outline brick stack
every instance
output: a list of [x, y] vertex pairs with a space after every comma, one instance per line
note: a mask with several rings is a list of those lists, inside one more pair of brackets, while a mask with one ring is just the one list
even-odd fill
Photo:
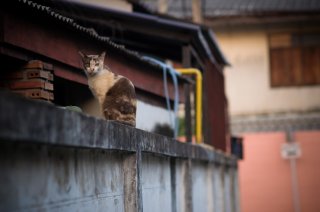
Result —
[[8, 75], [1, 77], [3, 79], [1, 83], [1, 87], [7, 88], [28, 98], [35, 99], [40, 99], [52, 102], [54, 100], [54, 96], [53, 92], [54, 88], [53, 83], [54, 78], [53, 75], [53, 65], [37, 60], [30, 61], [18, 71], [9, 73]]

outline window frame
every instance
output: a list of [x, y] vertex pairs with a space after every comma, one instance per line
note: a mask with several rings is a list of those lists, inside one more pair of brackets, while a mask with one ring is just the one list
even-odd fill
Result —
[[[297, 31], [275, 32], [268, 34], [269, 71], [269, 76], [271, 88], [291, 87], [312, 86], [320, 85], [320, 31], [320, 30], [314, 30], [312, 31]], [[279, 71], [282, 67], [284, 71], [280, 72]], [[318, 37], [312, 37], [312, 35], [319, 36], [319, 40]], [[305, 39], [309, 37], [308, 36], [314, 39]], [[279, 59], [275, 59], [275, 57], [280, 57]], [[307, 65], [313, 62], [313, 65]], [[310, 56], [303, 56], [306, 54]]]

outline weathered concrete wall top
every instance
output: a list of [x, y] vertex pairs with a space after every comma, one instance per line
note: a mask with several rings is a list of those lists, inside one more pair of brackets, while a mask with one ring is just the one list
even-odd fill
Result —
[[178, 142], [170, 138], [166, 137], [123, 125], [116, 122], [99, 119], [82, 114], [58, 108], [48, 103], [44, 102], [31, 101], [6, 92], [0, 91], [0, 137], [14, 141], [35, 142], [37, 143], [88, 148], [95, 148], [113, 150], [120, 150], [132, 152], [138, 151], [154, 153], [169, 156], [186, 158], [209, 161], [219, 163], [226, 163], [235, 167], [237, 163], [236, 159], [226, 156], [221, 152], [206, 148], [201, 146]]
[[237, 211], [237, 164], [236, 160], [221, 153], [201, 146], [178, 142], [172, 139], [133, 128], [109, 121], [101, 120], [78, 113], [61, 109], [49, 104], [25, 99], [6, 92], [0, 92], [0, 211], [151, 211], [155, 212], [172, 211]]

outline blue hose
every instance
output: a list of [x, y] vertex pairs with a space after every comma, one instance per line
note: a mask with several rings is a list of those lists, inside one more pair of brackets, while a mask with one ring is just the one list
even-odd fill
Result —
[[172, 123], [172, 124], [174, 131], [174, 137], [175, 139], [178, 135], [178, 129], [179, 125], [178, 114], [179, 94], [178, 85], [178, 81], [177, 76], [181, 74], [178, 72], [169, 65], [166, 64], [156, 59], [146, 56], [144, 56], [143, 59], [147, 60], [161, 66], [161, 67], [163, 71], [164, 93], [166, 98], [166, 102], [168, 111], [171, 111], [170, 101], [168, 88], [167, 77], [167, 72], [168, 70], [172, 78], [174, 86], [174, 106], [173, 110], [174, 112], [174, 116], [173, 118], [170, 112], [169, 114], [169, 118]]

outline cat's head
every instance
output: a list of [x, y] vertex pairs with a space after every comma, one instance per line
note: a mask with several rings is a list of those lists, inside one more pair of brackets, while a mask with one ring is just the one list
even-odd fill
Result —
[[103, 70], [104, 66], [104, 64], [105, 52], [99, 55], [87, 55], [79, 51], [79, 55], [80, 54], [82, 58], [83, 66], [85, 72], [87, 76], [93, 76]]

